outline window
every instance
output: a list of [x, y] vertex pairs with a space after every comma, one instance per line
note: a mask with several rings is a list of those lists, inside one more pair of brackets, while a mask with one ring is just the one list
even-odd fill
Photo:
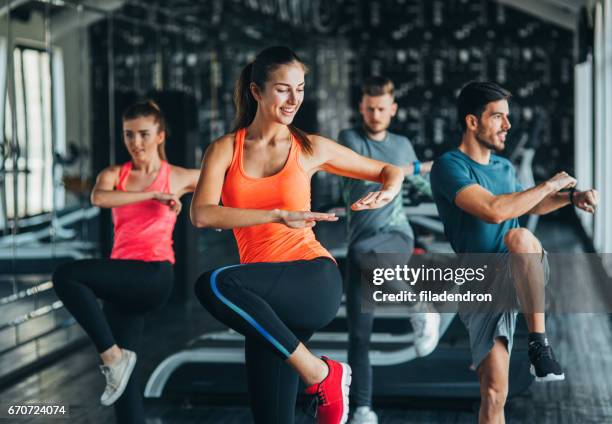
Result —
[[54, 198], [60, 200], [64, 197], [57, 192], [62, 190], [59, 184], [55, 184], [53, 155], [54, 151], [62, 151], [65, 141], [56, 136], [53, 140], [53, 124], [52, 91], [64, 88], [51, 86], [51, 56], [48, 51], [30, 47], [18, 46], [13, 49], [13, 80], [8, 83], [14, 83], [14, 101], [9, 101], [11, 97], [10, 87], [5, 98], [4, 123], [5, 140], [12, 145], [13, 154], [4, 154], [6, 214], [9, 219], [16, 217], [21, 218], [48, 212], [62, 206], [54, 203]]
[[[594, 217], [594, 245], [599, 253], [612, 253], [612, 216], [609, 211], [612, 206], [612, 168], [610, 164], [612, 156], [612, 147], [610, 143], [612, 139], [612, 122], [609, 118], [612, 114], [612, 0], [599, 0], [595, 8], [595, 31], [594, 66], [595, 70], [594, 89], [595, 96], [594, 109], [595, 123], [594, 134], [595, 144], [594, 148], [595, 158], [595, 186], [600, 192], [600, 206]], [[603, 255], [604, 264], [611, 275], [612, 273], [612, 255]]]

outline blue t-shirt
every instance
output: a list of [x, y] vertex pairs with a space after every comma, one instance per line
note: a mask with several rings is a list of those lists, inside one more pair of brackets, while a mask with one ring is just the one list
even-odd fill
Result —
[[[403, 207], [401, 195], [396, 196], [390, 203], [381, 208], [354, 212], [350, 209], [350, 205], [368, 193], [373, 191], [380, 190], [381, 184], [368, 181], [347, 178], [343, 178], [343, 196], [347, 206], [349, 230], [349, 242], [352, 243], [375, 235], [382, 232], [398, 231], [404, 234], [410, 238], [414, 239], [414, 235]], [[341, 131], [338, 137], [338, 142], [363, 156], [399, 166], [405, 166], [417, 160], [414, 149], [408, 138], [388, 131], [384, 140], [378, 141], [370, 139], [362, 128], [358, 127]]]
[[440, 217], [444, 225], [446, 235], [456, 253], [497, 253], [508, 252], [504, 242], [504, 236], [508, 230], [519, 227], [518, 218], [510, 219], [499, 224], [488, 223], [461, 209], [455, 203], [455, 198], [460, 191], [474, 184], [478, 184], [489, 191], [494, 195], [499, 195], [522, 191], [522, 187], [518, 181], [514, 167], [510, 161], [502, 157], [492, 154], [488, 165], [484, 165], [476, 162], [457, 148], [444, 154], [434, 161], [431, 173], [431, 183], [434, 200], [437, 206]]

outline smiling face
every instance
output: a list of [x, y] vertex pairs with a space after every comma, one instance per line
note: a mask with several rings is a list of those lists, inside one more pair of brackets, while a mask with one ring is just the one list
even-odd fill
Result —
[[155, 121], [154, 116], [148, 116], [144, 117], [139, 117], [123, 121], [123, 134], [124, 142], [129, 153], [133, 160], [139, 162], [146, 162], [152, 160], [157, 156], [159, 157], [158, 146], [164, 141], [165, 135], [164, 131], [159, 132], [159, 125]]
[[290, 125], [303, 101], [304, 95], [304, 76], [305, 74], [303, 65], [297, 62], [278, 66], [275, 70], [269, 73], [268, 78], [264, 85], [263, 89], [255, 84], [251, 83], [251, 91], [258, 104], [258, 111], [264, 119], [269, 120], [286, 125]]
[[476, 139], [481, 145], [497, 152], [501, 152], [505, 148], [505, 144], [507, 133], [511, 126], [509, 119], [509, 106], [507, 100], [499, 100], [487, 104], [485, 109], [479, 118], [474, 115], [468, 115], [466, 121], [468, 130], [473, 131]]

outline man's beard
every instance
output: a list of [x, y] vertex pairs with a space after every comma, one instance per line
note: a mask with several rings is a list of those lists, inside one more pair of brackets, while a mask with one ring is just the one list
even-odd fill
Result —
[[363, 121], [363, 126], [365, 130], [368, 134], [376, 135], [384, 132], [388, 129], [386, 128], [385, 128], [379, 131], [376, 131], [370, 127], [364, 122]]
[[476, 140], [478, 141], [480, 145], [485, 147], [496, 152], [500, 152], [504, 150], [505, 146], [504, 143], [500, 146], [490, 142], [483, 137], [480, 132], [477, 132], [475, 136]]

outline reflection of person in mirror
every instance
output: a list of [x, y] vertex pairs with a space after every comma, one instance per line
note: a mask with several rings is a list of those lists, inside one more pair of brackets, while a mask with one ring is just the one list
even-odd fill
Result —
[[[473, 82], [463, 87], [458, 99], [458, 117], [463, 133], [460, 145], [436, 159], [431, 175], [433, 194], [450, 243], [457, 253], [479, 253], [496, 254], [503, 258], [505, 267], [496, 278], [501, 287], [510, 287], [524, 314], [529, 331], [528, 350], [532, 373], [538, 381], [564, 380], [564, 373], [554, 354], [545, 334], [544, 289], [549, 273], [547, 256], [539, 240], [528, 230], [519, 226], [518, 218], [526, 214], [546, 214], [570, 204], [593, 214], [598, 201], [598, 194], [595, 190], [575, 191], [576, 180], [563, 171], [546, 181], [525, 191], [518, 181], [513, 165], [506, 159], [495, 154], [504, 150], [507, 134], [511, 126], [509, 118], [509, 92], [496, 84], [488, 82]], [[461, 317], [469, 331], [473, 363], [479, 375], [481, 394], [480, 418], [482, 422], [504, 422], [503, 410], [508, 389], [509, 357], [512, 347], [517, 314], [513, 309], [491, 313], [463, 313]]]
[[[58, 267], [53, 276], [54, 287], [60, 299], [95, 344], [103, 363], [101, 370], [106, 378], [106, 387], [100, 401], [104, 405], [114, 404], [118, 423], [144, 424], [144, 412], [135, 359], [140, 348], [145, 314], [162, 306], [169, 297], [173, 283], [173, 265], [175, 261], [172, 237], [177, 215], [181, 212], [181, 196], [195, 189], [199, 173], [197, 169], [187, 169], [169, 164], [164, 151], [165, 135], [165, 121], [160, 109], [152, 100], [133, 104], [123, 114], [123, 140], [132, 160], [122, 165], [108, 167], [99, 174], [91, 195], [92, 203], [96, 206], [112, 209], [114, 228], [114, 243], [110, 259], [91, 259], [75, 261]], [[99, 307], [97, 298], [103, 300], [103, 309]]]

